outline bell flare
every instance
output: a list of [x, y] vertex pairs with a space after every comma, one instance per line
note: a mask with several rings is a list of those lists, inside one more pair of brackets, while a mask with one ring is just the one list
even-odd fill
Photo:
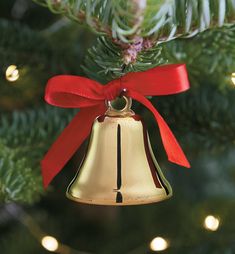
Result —
[[104, 115], [97, 118], [94, 122], [92, 129], [87, 151], [76, 175], [68, 187], [66, 194], [68, 198], [78, 202], [90, 204], [119, 206], [128, 205], [137, 205], [158, 202], [172, 197], [172, 190], [170, 185], [164, 176], [155, 158], [152, 150], [147, 132], [139, 115], [132, 115], [127, 117], [109, 116]]

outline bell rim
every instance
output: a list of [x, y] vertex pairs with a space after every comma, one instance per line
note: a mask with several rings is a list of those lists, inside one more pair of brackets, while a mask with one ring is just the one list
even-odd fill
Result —
[[[141, 205], [145, 205], [149, 204], [158, 203], [171, 198], [173, 196], [173, 192], [171, 191], [168, 195], [163, 197], [160, 199], [159, 199], [159, 195], [156, 195], [149, 199], [146, 199], [146, 198], [141, 201], [136, 202], [136, 201], [131, 202], [127, 203], [125, 202], [119, 203], [115, 202], [112, 200], [108, 200], [105, 202], [102, 200], [99, 202], [96, 198], [95, 202], [93, 202], [89, 199], [83, 199], [75, 197], [74, 197], [68, 192], [66, 192], [66, 197], [71, 200], [78, 203], [91, 205], [106, 206], [130, 206]], [[157, 197], [158, 199], [156, 199]]]

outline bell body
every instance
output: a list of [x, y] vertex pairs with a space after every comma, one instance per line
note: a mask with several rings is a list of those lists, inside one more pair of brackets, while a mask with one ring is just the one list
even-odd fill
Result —
[[151, 203], [161, 201], [167, 199], [172, 195], [172, 191], [171, 187], [163, 175], [153, 154], [147, 132], [139, 116], [134, 114], [132, 110], [130, 114], [106, 114], [97, 118], [94, 122], [91, 133], [87, 151], [85, 156], [75, 177], [70, 184], [67, 190], [67, 197], [75, 201], [84, 203], [102, 205], [134, 205]]

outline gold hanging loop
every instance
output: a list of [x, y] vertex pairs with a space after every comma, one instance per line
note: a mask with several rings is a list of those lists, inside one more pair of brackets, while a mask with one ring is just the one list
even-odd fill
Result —
[[110, 116], [121, 116], [125, 117], [126, 116], [130, 116], [135, 114], [131, 109], [132, 104], [132, 100], [131, 98], [124, 95], [122, 95], [121, 98], [123, 98], [125, 101], [125, 106], [121, 109], [117, 109], [112, 105], [113, 101], [106, 101], [106, 104], [108, 108], [105, 114], [105, 115]]

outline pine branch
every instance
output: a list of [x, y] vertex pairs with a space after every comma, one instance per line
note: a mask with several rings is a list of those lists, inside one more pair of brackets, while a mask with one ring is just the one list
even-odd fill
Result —
[[7, 114], [3, 114], [0, 119], [1, 121], [0, 133], [0, 137], [5, 140], [5, 143], [9, 146], [13, 148], [20, 146], [22, 147], [26, 146], [33, 146], [37, 147], [42, 148], [48, 145], [55, 137], [66, 125], [71, 119], [75, 112], [75, 110], [71, 109], [61, 109], [54, 107], [48, 106], [45, 107], [23, 111], [14, 111], [11, 115]]
[[[112, 41], [105, 37], [98, 37], [96, 45], [89, 49], [85, 59], [83, 68], [87, 76], [100, 82], [105, 83], [111, 80], [119, 77], [128, 72], [133, 72], [142, 71], [162, 64], [165, 62], [161, 56], [161, 47], [157, 46], [153, 48], [146, 47], [145, 51], [141, 51], [137, 56], [135, 55], [136, 51], [130, 52], [126, 55], [123, 55], [123, 51], [116, 45]], [[134, 57], [137, 57], [133, 63], [125, 64], [124, 58], [130, 56], [128, 55], [134, 54]]]
[[88, 52], [85, 58], [83, 69], [88, 76], [101, 82], [105, 83], [108, 81], [119, 77], [125, 73], [132, 71], [143, 71], [158, 65], [168, 63], [186, 63], [190, 76], [191, 82], [193, 86], [198, 86], [206, 80], [208, 84], [212, 85], [216, 88], [226, 89], [229, 86], [231, 86], [231, 74], [235, 69], [235, 53], [234, 49], [235, 39], [235, 26], [232, 26], [209, 30], [199, 34], [190, 40], [186, 39], [178, 39], [167, 43], [163, 45], [156, 45], [146, 49], [138, 54], [135, 62], [126, 65], [124, 59], [128, 56], [137, 51], [129, 52], [127, 56], [120, 48], [105, 37], [100, 37], [92, 48]]
[[235, 4], [234, 0], [210, 0], [206, 1], [196, 0], [165, 0], [157, 1], [153, 0], [147, 1], [139, 0], [123, 1], [79, 0], [71, 1], [65, 0], [61, 1], [49, 0], [33, 0], [36, 2], [47, 7], [53, 12], [62, 14], [73, 20], [87, 25], [93, 29], [96, 33], [104, 34], [117, 39], [125, 43], [129, 43], [137, 36], [146, 37], [150, 37], [159, 42], [167, 41], [180, 36], [185, 36], [189, 37], [209, 28], [216, 27], [220, 27], [226, 24], [233, 24], [235, 21]]
[[191, 37], [201, 32], [210, 28], [221, 27], [225, 25], [231, 25], [235, 23], [235, 4], [234, 0], [209, 0], [205, 1], [197, 0], [162, 0], [157, 2], [154, 0], [147, 1], [143, 0], [119, 1], [83, 0], [77, 0], [73, 1], [65, 0], [61, 1], [49, 0], [33, 0], [47, 7], [53, 12], [62, 14], [66, 16], [70, 19], [89, 26], [96, 33], [107, 36], [122, 49], [123, 61], [126, 64], [131, 64], [136, 62], [138, 54], [145, 53], [146, 47], [150, 48], [162, 43], [181, 37]]
[[170, 63], [182, 62], [186, 63], [191, 79], [191, 83], [195, 86], [199, 86], [203, 84], [207, 81], [207, 85], [211, 85], [222, 90], [226, 90], [227, 88], [232, 87], [231, 76], [235, 69], [235, 26], [213, 29], [199, 34], [190, 40], [186, 39], [178, 39], [165, 44], [163, 48], [161, 57], [167, 59]]
[[49, 8], [52, 12], [56, 13], [60, 13], [75, 21], [86, 24], [95, 32], [101, 34], [107, 34], [111, 37], [115, 30], [114, 28], [120, 29], [125, 29], [130, 28], [130, 31], [126, 32], [130, 34], [138, 30], [142, 22], [143, 17], [139, 17], [142, 15], [146, 5], [145, 1], [141, 1], [141, 3], [138, 1], [103, 1], [99, 0], [77, 1], [56, 1], [36, 0], [34, 1], [38, 3]]
[[163, 4], [157, 14], [152, 7], [155, 5], [155, 1], [153, 0], [149, 3], [149, 14], [148, 25], [145, 29], [143, 33], [143, 37], [150, 36], [153, 38], [157, 39], [158, 43], [164, 42], [180, 37], [191, 37], [207, 29], [217, 27], [221, 27], [224, 25], [229, 25], [234, 24], [235, 20], [235, 4], [234, 0], [210, 0], [206, 1], [194, 0], [175, 0], [165, 1], [165, 4]]
[[13, 201], [31, 203], [36, 202], [42, 192], [42, 187], [41, 178], [38, 172], [40, 167], [33, 168], [33, 164], [29, 162], [29, 160], [21, 157], [21, 153], [20, 148], [16, 149], [12, 149], [8, 147], [0, 140], [0, 202], [6, 202]]
[[30, 203], [36, 202], [42, 192], [42, 186], [40, 166], [40, 161], [47, 150], [56, 137], [69, 121], [74, 114], [74, 110], [65, 110], [52, 107], [46, 107], [40, 109], [21, 112], [14, 112], [12, 116], [6, 115], [2, 115], [0, 129], [0, 185], [1, 201], [16, 201]]

